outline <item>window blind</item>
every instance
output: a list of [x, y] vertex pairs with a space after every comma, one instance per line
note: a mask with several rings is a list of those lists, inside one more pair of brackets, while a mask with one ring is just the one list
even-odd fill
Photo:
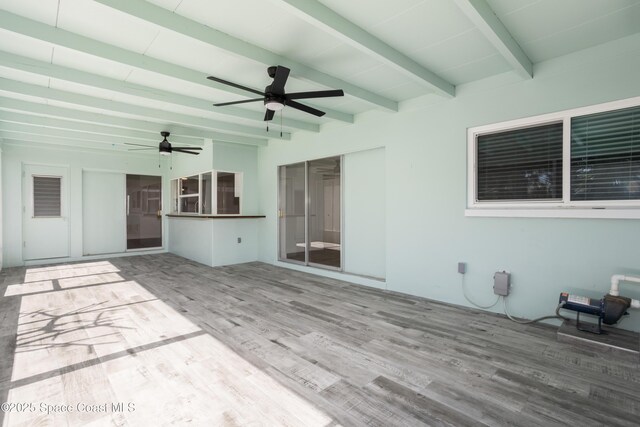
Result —
[[45, 177], [33, 176], [33, 191], [34, 217], [61, 217], [61, 177]]
[[640, 107], [619, 110], [572, 118], [571, 124], [571, 200], [640, 200]]
[[562, 154], [563, 149], [562, 130], [562, 123], [553, 123], [538, 126], [477, 136], [477, 191], [476, 196], [478, 201], [541, 200], [562, 200]]

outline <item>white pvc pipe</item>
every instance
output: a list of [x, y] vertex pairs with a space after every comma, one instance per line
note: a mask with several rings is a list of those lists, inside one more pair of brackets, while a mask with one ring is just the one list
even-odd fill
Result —
[[621, 275], [612, 275], [611, 280], [611, 288], [608, 294], [615, 296], [619, 296], [619, 283], [622, 281], [628, 282], [632, 282], [640, 284], [640, 277]]

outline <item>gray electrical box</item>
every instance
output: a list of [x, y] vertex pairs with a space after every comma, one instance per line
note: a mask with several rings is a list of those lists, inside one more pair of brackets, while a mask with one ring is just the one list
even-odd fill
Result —
[[510, 291], [510, 273], [504, 271], [500, 272], [496, 272], [494, 275], [494, 287], [493, 285], [494, 294], [502, 296], [508, 296]]
[[466, 263], [462, 262], [459, 262], [458, 265], [458, 273], [463, 274], [467, 273], [466, 272]]

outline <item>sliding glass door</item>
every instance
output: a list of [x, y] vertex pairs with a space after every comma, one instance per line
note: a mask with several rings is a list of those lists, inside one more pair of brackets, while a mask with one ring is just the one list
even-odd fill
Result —
[[309, 202], [308, 217], [308, 235], [309, 239], [308, 252], [308, 263], [340, 269], [341, 265], [341, 177], [340, 169], [341, 162], [339, 157], [325, 159], [317, 160], [308, 162], [308, 198]]
[[162, 247], [162, 220], [161, 177], [157, 176], [135, 175], [126, 175], [126, 208], [127, 250], [137, 249], [154, 248]]
[[339, 270], [342, 268], [342, 190], [341, 157], [332, 157], [290, 165], [281, 166], [279, 170], [279, 256], [280, 260]]
[[306, 167], [305, 163], [292, 164], [294, 165], [280, 166], [279, 172], [279, 259], [289, 261], [306, 264], [306, 234], [305, 230], [306, 224], [306, 196], [305, 192], [306, 182]]

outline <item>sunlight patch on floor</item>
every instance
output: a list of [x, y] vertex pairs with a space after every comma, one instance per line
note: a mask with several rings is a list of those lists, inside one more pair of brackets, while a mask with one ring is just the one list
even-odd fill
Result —
[[46, 281], [33, 282], [26, 284], [16, 284], [7, 286], [4, 296], [6, 297], [23, 295], [42, 292], [51, 291], [54, 289], [53, 281], [49, 280], [44, 280]]
[[36, 282], [37, 281], [51, 280], [74, 277], [91, 275], [114, 272], [119, 272], [118, 268], [108, 261], [102, 261], [98, 262], [73, 264], [64, 264], [53, 266], [34, 268], [27, 268], [25, 276], [24, 283]]
[[[81, 264], [75, 270], [69, 266], [59, 270], [30, 271], [32, 278], [47, 276], [60, 284], [54, 291], [22, 295], [11, 385], [7, 402], [32, 402], [38, 405], [35, 412], [5, 413], [4, 426], [40, 424], [59, 425], [166, 425], [170, 424], [215, 425], [296, 425], [322, 426], [331, 422], [331, 418], [251, 364], [221, 342], [206, 333], [134, 281], [122, 281], [122, 277], [114, 272], [104, 271], [114, 267], [108, 263], [91, 263], [96, 265]], [[72, 410], [45, 415], [40, 408], [44, 404], [69, 404]], [[86, 407], [97, 409], [92, 411], [81, 410]], [[92, 275], [87, 272], [101, 270]]]

